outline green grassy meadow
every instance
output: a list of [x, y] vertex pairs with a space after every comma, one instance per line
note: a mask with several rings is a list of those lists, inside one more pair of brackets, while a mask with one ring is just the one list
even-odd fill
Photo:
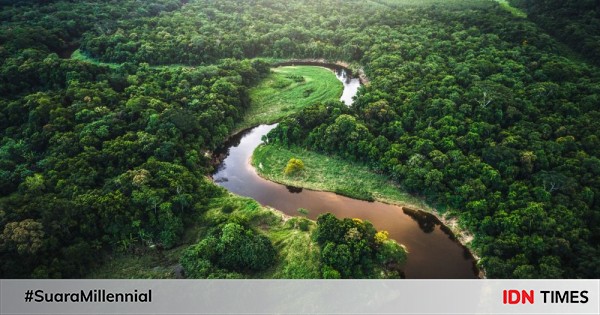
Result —
[[[252, 163], [262, 177], [282, 184], [322, 191], [330, 191], [356, 199], [381, 201], [386, 203], [411, 206], [429, 210], [432, 210], [419, 199], [404, 192], [385, 176], [373, 172], [365, 165], [333, 157], [296, 147], [288, 148], [273, 144], [260, 146], [253, 152]], [[286, 176], [283, 171], [290, 158], [297, 158], [303, 161], [305, 169], [297, 174]]]
[[511, 5], [507, 0], [496, 0], [502, 8], [514, 15], [515, 17], [526, 18], [527, 18], [527, 14], [522, 10], [512, 6]]
[[296, 112], [309, 105], [330, 100], [338, 100], [342, 93], [343, 86], [331, 70], [323, 67], [309, 66], [286, 66], [272, 69], [271, 74], [255, 87], [250, 90], [251, 105], [238, 129], [244, 129], [260, 124], [273, 123], [288, 115]]
[[112, 69], [120, 68], [120, 64], [114, 63], [112, 63], [102, 62], [96, 59], [90, 57], [82, 53], [80, 49], [76, 49], [72, 54], [70, 58], [71, 59], [89, 63], [102, 66], [107, 66]]

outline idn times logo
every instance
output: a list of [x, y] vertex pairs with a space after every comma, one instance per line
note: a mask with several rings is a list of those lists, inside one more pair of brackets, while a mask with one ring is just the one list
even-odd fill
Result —
[[[580, 303], [584, 304], [588, 302], [588, 291], [584, 290], [580, 291], [576, 290], [565, 291], [551, 290], [540, 290], [538, 293], [538, 302], [540, 302], [539, 297], [541, 295], [541, 303], [548, 304], [576, 304]], [[516, 290], [512, 289], [510, 290], [503, 290], [502, 299], [503, 304], [509, 304], [513, 305], [518, 304], [536, 304], [536, 292], [533, 290]]]

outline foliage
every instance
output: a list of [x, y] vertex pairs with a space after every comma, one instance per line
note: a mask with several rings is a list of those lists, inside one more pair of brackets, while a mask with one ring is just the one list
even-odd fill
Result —
[[[302, 114], [284, 120], [268, 137], [269, 143], [315, 151], [365, 165], [433, 203], [453, 210], [476, 236], [473, 244], [489, 277], [598, 278], [600, 267], [600, 165], [598, 68], [574, 58], [551, 34], [595, 62], [598, 57], [598, 9], [595, 1], [526, 1], [519, 4], [537, 24], [514, 16], [492, 1], [464, 0], [285, 1], [265, 0], [182, 1], [174, 0], [58, 1], [3, 1], [0, 13], [0, 196], [2, 243], [0, 250], [0, 274], [5, 277], [79, 277], [106, 252], [130, 252], [153, 245], [167, 247], [178, 245], [190, 219], [205, 209], [204, 205], [224, 194], [204, 177], [211, 172], [210, 154], [240, 124], [249, 107], [252, 86], [269, 73], [269, 63], [254, 58], [322, 58], [362, 64], [370, 80], [350, 108], [321, 98], [302, 105]], [[340, 269], [323, 266], [321, 274], [330, 278], [367, 274], [364, 266], [349, 270], [337, 262], [354, 260], [352, 245], [335, 243], [326, 250], [327, 261]], [[297, 98], [308, 99], [320, 95], [307, 76], [303, 82], [284, 75], [276, 84], [284, 90], [297, 85]], [[315, 269], [298, 269], [278, 275], [312, 275]], [[281, 106], [274, 121], [300, 108]], [[311, 244], [301, 237], [295, 238], [298, 247]], [[238, 277], [242, 274], [226, 272], [222, 276]], [[68, 59], [78, 47], [82, 53]]]
[[550, 1], [546, 0], [511, 0], [512, 3], [523, 8], [529, 13], [529, 17], [550, 33], [554, 35], [572, 48], [586, 57], [597, 65], [600, 65], [600, 7], [596, 1], [560, 1], [554, 0]]
[[287, 176], [294, 175], [296, 175], [304, 170], [304, 164], [302, 160], [295, 158], [291, 158], [287, 163], [285, 168], [283, 173]]
[[30, 219], [27, 219], [19, 222], [11, 222], [6, 225], [2, 234], [0, 237], [0, 246], [7, 247], [16, 247], [16, 251], [20, 254], [25, 255], [32, 255], [36, 254], [38, 250], [42, 248], [44, 235], [43, 227], [40, 223]]
[[406, 250], [393, 240], [381, 239], [387, 232], [375, 230], [370, 222], [364, 222], [358, 219], [338, 219], [328, 213], [319, 216], [317, 220], [317, 228], [314, 232], [314, 237], [321, 247], [322, 267], [322, 275], [324, 279], [339, 278], [396, 278], [401, 276], [401, 267], [406, 259]]
[[264, 236], [259, 234], [236, 223], [227, 223], [221, 229], [216, 236], [209, 236], [187, 249], [182, 256], [181, 263], [187, 275], [194, 278], [205, 278], [223, 273], [235, 272], [242, 273], [250, 271], [258, 271], [263, 270], [271, 266], [275, 261], [275, 250], [269, 239]]
[[443, 8], [434, 14], [424, 9], [396, 6], [394, 13], [384, 19], [389, 27], [373, 27], [371, 34], [372, 44], [363, 45], [365, 55], [361, 59], [371, 80], [370, 85], [361, 90], [350, 111], [328, 109], [321, 105], [305, 108], [301, 113], [283, 121], [267, 137], [269, 143], [293, 148], [300, 147], [366, 164], [376, 172], [384, 173], [408, 191], [426, 197], [429, 202], [454, 210], [476, 236], [473, 244], [482, 257], [481, 263], [489, 277], [577, 277], [594, 278], [598, 276], [598, 264], [599, 212], [597, 199], [600, 187], [595, 175], [600, 171], [596, 141], [598, 137], [597, 110], [599, 71], [589, 65], [560, 55], [559, 44], [529, 21], [504, 13], [496, 6], [465, 9]]
[[272, 277], [276, 278], [293, 279], [321, 278], [320, 266], [321, 262], [321, 257], [319, 247], [312, 238], [310, 232], [315, 228], [315, 223], [305, 218], [291, 218], [285, 222], [284, 228], [273, 229], [270, 233], [270, 237], [279, 253], [276, 267]]
[[[267, 74], [269, 70], [261, 60], [223, 60], [217, 65], [191, 68], [175, 67], [152, 67], [146, 64], [128, 64], [108, 67], [100, 63], [59, 58], [55, 53], [69, 45], [52, 46], [49, 42], [35, 40], [37, 29], [43, 26], [67, 40], [73, 39], [95, 26], [99, 28], [108, 27], [97, 20], [110, 16], [121, 20], [121, 10], [111, 11], [111, 4], [97, 4], [98, 10], [88, 11], [85, 4], [54, 2], [39, 7], [26, 5], [2, 8], [3, 25], [2, 68], [0, 72], [0, 127], [0, 195], [0, 206], [6, 214], [0, 223], [2, 234], [0, 274], [9, 277], [79, 277], [107, 250], [128, 253], [150, 246], [170, 248], [179, 244], [185, 228], [184, 222], [198, 212], [206, 201], [223, 193], [204, 177], [211, 169], [209, 152], [221, 144], [241, 118], [249, 103], [248, 88]], [[71, 24], [56, 20], [60, 12], [94, 16], [90, 25], [86, 20], [77, 31], [67, 32]], [[179, 1], [167, 5], [164, 10], [176, 10], [179, 6]], [[126, 5], [145, 10], [146, 6], [124, 1]], [[55, 12], [42, 20], [40, 9]], [[131, 13], [130, 19], [148, 13]], [[73, 15], [74, 22], [83, 18]]]

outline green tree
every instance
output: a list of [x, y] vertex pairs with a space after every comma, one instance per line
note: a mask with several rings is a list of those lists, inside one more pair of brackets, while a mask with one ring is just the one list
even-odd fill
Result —
[[32, 219], [26, 219], [18, 222], [11, 222], [7, 223], [0, 237], [0, 246], [9, 249], [13, 249], [22, 255], [34, 255], [43, 248], [45, 232], [41, 223]]
[[288, 161], [288, 162], [284, 170], [284, 174], [289, 176], [290, 175], [296, 175], [300, 173], [304, 170], [304, 163], [300, 159], [292, 158]]

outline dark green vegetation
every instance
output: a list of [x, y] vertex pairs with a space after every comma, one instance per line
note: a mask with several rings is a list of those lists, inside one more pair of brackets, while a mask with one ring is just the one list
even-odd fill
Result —
[[555, 47], [559, 44], [530, 22], [491, 8], [473, 11], [458, 9], [432, 12], [426, 9], [400, 10], [383, 20], [396, 26], [379, 36], [387, 40], [374, 43], [361, 59], [372, 82], [347, 112], [330, 106], [317, 106], [281, 123], [269, 136], [269, 142], [302, 147], [364, 163], [375, 171], [387, 174], [410, 192], [425, 196], [429, 202], [456, 212], [468, 228], [476, 234], [473, 245], [482, 257], [481, 263], [489, 277], [598, 277], [599, 256], [598, 243], [600, 239], [598, 202], [600, 166], [598, 140], [599, 71], [595, 67], [557, 55]]
[[[53, 62], [59, 67], [86, 67], [86, 72], [71, 71], [64, 88], [36, 92], [3, 102], [1, 159], [2, 167], [0, 190], [4, 196], [1, 203], [3, 225], [18, 224], [21, 228], [3, 229], [3, 271], [14, 276], [32, 275], [43, 277], [77, 276], [84, 273], [86, 262], [94, 261], [104, 247], [127, 251], [137, 244], [157, 244], [168, 249], [179, 242], [186, 222], [203, 209], [208, 199], [224, 194], [204, 176], [210, 171], [210, 156], [205, 153], [216, 148], [229, 134], [248, 103], [247, 86], [267, 70], [260, 62], [224, 61], [221, 65], [188, 69], [151, 69], [145, 66], [115, 69], [55, 59], [40, 62]], [[24, 245], [37, 239], [36, 246]]]
[[210, 235], [203, 239], [197, 244], [192, 246], [185, 251], [181, 259], [182, 265], [188, 276], [194, 278], [206, 278], [210, 277], [223, 278], [238, 277], [238, 275], [229, 273], [228, 270], [239, 271], [260, 271], [266, 269], [274, 264], [276, 256], [275, 250], [269, 239], [265, 236], [258, 234], [251, 229], [242, 226], [236, 223], [227, 223], [219, 230], [213, 232], [214, 235]]
[[[337, 242], [319, 256], [310, 250], [308, 234], [300, 229], [262, 232], [259, 222], [230, 222], [229, 217], [246, 207], [225, 209], [227, 219], [216, 221], [211, 203], [228, 195], [204, 177], [211, 172], [210, 154], [240, 123], [249, 104], [249, 89], [269, 73], [269, 64], [245, 58], [325, 58], [362, 64], [372, 84], [362, 89], [352, 108], [330, 103], [304, 108], [301, 114], [284, 122], [268, 136], [271, 142], [318, 151], [367, 166], [435, 204], [455, 212], [476, 236], [473, 244], [489, 277], [600, 277], [600, 112], [600, 72], [543, 30], [547, 29], [579, 53], [598, 57], [594, 1], [541, 1], [528, 1], [527, 15], [541, 26], [507, 12], [494, 1], [464, 0], [285, 1], [263, 0], [176, 1], [90, 0], [86, 1], [3, 1], [0, 13], [0, 270], [3, 277], [75, 277], [87, 274], [90, 265], [111, 253], [135, 253], [137, 249], [154, 246], [160, 250], [210, 238], [225, 248], [225, 226], [234, 226], [236, 236], [262, 245], [266, 235], [279, 255], [273, 262], [266, 242], [246, 270], [217, 250], [215, 256], [195, 255], [210, 274], [240, 276], [296, 276], [319, 275], [325, 265], [345, 276], [367, 275], [363, 266], [344, 271], [331, 257], [342, 257], [357, 266], [345, 249], [359, 248]], [[75, 49], [99, 62], [68, 58]], [[307, 252], [310, 262], [304, 270], [297, 259]], [[202, 231], [187, 239], [184, 232], [194, 227]], [[177, 262], [172, 252], [164, 263]], [[192, 257], [194, 246], [183, 257]]]
[[197, 221], [201, 227], [196, 236], [197, 243], [184, 249], [179, 260], [183, 268], [184, 276], [192, 278], [245, 278], [249, 277], [268, 278], [319, 278], [318, 270], [320, 262], [318, 254], [309, 249], [318, 247], [309, 235], [315, 224], [307, 221], [311, 228], [301, 229], [298, 223], [301, 218], [288, 219], [278, 212], [272, 211], [261, 206], [254, 200], [228, 195], [221, 198], [214, 198], [209, 205], [210, 209], [202, 214]]
[[592, 0], [509, 0], [514, 5], [522, 8], [527, 12], [529, 17], [548, 32], [567, 44], [573, 49], [579, 52], [597, 65], [600, 65], [600, 2]]
[[[154, 16], [180, 8], [180, 2], [154, 2], [140, 6], [135, 1], [91, 2], [57, 2], [36, 6], [2, 7], [2, 29], [1, 114], [2, 138], [0, 153], [0, 208], [2, 273], [3, 277], [79, 277], [87, 274], [89, 267], [112, 252], [121, 265], [109, 261], [91, 274], [106, 277], [172, 277], [172, 271], [164, 266], [176, 263], [183, 249], [177, 245], [201, 239], [200, 243], [183, 252], [182, 264], [190, 269], [190, 264], [203, 267], [187, 270], [190, 276], [222, 277], [242, 277], [272, 267], [264, 276], [287, 277], [319, 277], [319, 259], [307, 249], [312, 247], [306, 220], [289, 220], [291, 226], [280, 226], [277, 221], [240, 223], [236, 216], [214, 217], [214, 200], [233, 199], [204, 177], [211, 171], [210, 154], [233, 131], [249, 104], [248, 88], [270, 73], [268, 65], [260, 61], [221, 60], [213, 65], [192, 67], [174, 66], [163, 67], [129, 62], [123, 64], [98, 62], [77, 51], [75, 59], [61, 59], [57, 54], [67, 57], [83, 32], [106, 29], [111, 21]], [[194, 250], [215, 239], [218, 252], [198, 255], [199, 261], [192, 261]], [[274, 228], [273, 243], [253, 227], [263, 224]], [[339, 83], [331, 73], [329, 82], [335, 82], [336, 88], [326, 91], [336, 98], [340, 91]], [[299, 84], [304, 77], [290, 74], [290, 79]], [[229, 214], [239, 208], [229, 205], [222, 209]], [[185, 236], [183, 232], [199, 230], [198, 234]], [[246, 216], [251, 211], [247, 206], [240, 206]], [[135, 271], [121, 264], [131, 264], [139, 268]], [[163, 265], [157, 271], [146, 264]], [[263, 209], [264, 216], [274, 216]], [[143, 254], [137, 260], [132, 254]]]
[[350, 278], [401, 278], [401, 267], [406, 259], [406, 250], [394, 241], [387, 239], [386, 232], [377, 232], [369, 222], [364, 222], [358, 219], [337, 219], [333, 214], [322, 214], [317, 220], [317, 228], [315, 232], [316, 240], [321, 247], [322, 269], [323, 278], [329, 279]]
[[276, 68], [259, 84], [250, 90], [251, 105], [246, 114], [243, 121], [240, 125], [241, 129], [255, 126], [261, 123], [273, 123], [280, 120], [291, 113], [296, 112], [309, 105], [330, 100], [338, 100], [342, 92], [343, 86], [330, 69], [308, 66], [289, 66]]

